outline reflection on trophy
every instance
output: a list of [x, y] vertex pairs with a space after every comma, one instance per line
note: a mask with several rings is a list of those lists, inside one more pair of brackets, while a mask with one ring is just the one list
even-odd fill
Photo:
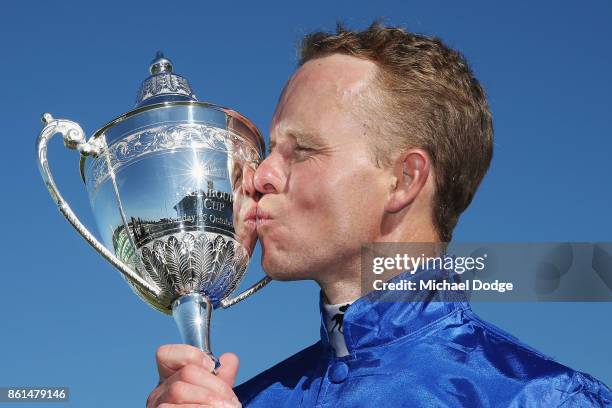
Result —
[[[256, 242], [255, 223], [245, 217], [253, 213], [255, 202], [244, 194], [241, 181], [255, 170], [263, 155], [264, 143], [260, 133], [250, 121], [235, 111], [206, 103], [198, 102], [186, 79], [174, 73], [171, 61], [159, 53], [150, 66], [150, 76], [142, 83], [134, 109], [109, 122], [87, 141], [78, 123], [43, 115], [46, 125], [39, 136], [37, 145], [40, 170], [49, 191], [64, 216], [93, 247], [119, 270], [136, 293], [154, 308], [174, 316], [184, 341], [210, 354], [209, 329], [211, 310], [218, 307], [229, 307], [265, 286], [270, 280], [265, 277], [238, 296], [229, 298], [243, 277]], [[81, 153], [80, 167], [101, 238], [101, 242], [79, 221], [57, 189], [47, 161], [47, 143], [57, 133], [63, 134], [65, 146]]]

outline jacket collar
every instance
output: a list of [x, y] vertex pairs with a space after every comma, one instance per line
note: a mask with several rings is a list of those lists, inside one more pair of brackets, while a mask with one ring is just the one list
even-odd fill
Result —
[[[445, 279], [449, 282], [460, 282], [460, 278], [456, 273], [446, 270], [420, 270], [413, 274], [406, 272], [399, 274], [388, 282], [414, 281], [417, 287], [416, 291], [374, 291], [358, 299], [352, 303], [344, 314], [343, 325], [344, 338], [350, 355], [359, 349], [383, 345], [411, 334], [444, 316], [456, 310], [470, 308], [464, 291], [456, 291], [418, 290], [419, 281], [434, 279], [438, 280]], [[322, 343], [327, 351], [331, 350], [323, 305], [323, 296], [321, 291], [319, 304], [321, 316], [321, 327], [320, 331]]]

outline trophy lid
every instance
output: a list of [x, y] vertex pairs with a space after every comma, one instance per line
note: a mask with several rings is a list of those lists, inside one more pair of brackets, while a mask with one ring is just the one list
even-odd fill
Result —
[[[143, 81], [138, 92], [135, 108], [113, 119], [94, 132], [90, 139], [92, 143], [102, 137], [100, 144], [109, 149], [124, 148], [127, 137], [135, 138], [143, 132], [149, 132], [147, 137], [155, 135], [154, 128], [168, 123], [206, 125], [212, 132], [230, 130], [233, 135], [228, 138], [239, 137], [256, 151], [255, 156], [264, 157], [265, 143], [260, 132], [250, 120], [232, 109], [206, 102], [199, 101], [185, 78], [173, 72], [173, 63], [159, 51], [151, 62], [149, 68], [150, 75]], [[81, 154], [80, 169], [82, 180], [87, 183], [85, 160], [92, 155], [94, 160], [89, 160], [90, 166], [94, 165], [98, 154]], [[137, 146], [150, 148], [149, 142]], [[209, 132], [201, 132], [204, 138], [210, 136]], [[220, 137], [218, 141], [227, 137]]]
[[187, 80], [183, 77], [173, 72], [173, 65], [170, 59], [166, 58], [161, 51], [158, 51], [155, 57], [151, 62], [149, 68], [150, 76], [145, 79], [141, 85], [136, 100], [136, 108], [157, 103], [176, 101], [198, 101]]

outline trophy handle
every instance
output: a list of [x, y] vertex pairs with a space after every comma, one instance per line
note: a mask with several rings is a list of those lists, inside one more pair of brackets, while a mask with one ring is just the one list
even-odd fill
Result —
[[266, 276], [260, 280], [249, 288], [244, 291], [238, 295], [232, 298], [228, 298], [221, 300], [220, 305], [224, 309], [229, 307], [245, 299], [251, 295], [258, 291], [267, 285], [272, 279]]
[[53, 179], [47, 158], [47, 146], [50, 139], [57, 133], [61, 133], [66, 147], [70, 149], [78, 150], [83, 155], [92, 155], [96, 156], [103, 150], [103, 144], [95, 140], [86, 142], [83, 130], [77, 123], [62, 119], [54, 119], [49, 113], [45, 113], [41, 120], [46, 124], [39, 136], [37, 142], [37, 149], [39, 169], [49, 192], [53, 200], [57, 205], [59, 210], [68, 221], [87, 242], [99, 253], [122, 273], [124, 277], [146, 294], [156, 297], [162, 292], [159, 287], [146, 281], [129, 267], [117, 258], [104, 246], [94, 236], [80, 221], [60, 193]]

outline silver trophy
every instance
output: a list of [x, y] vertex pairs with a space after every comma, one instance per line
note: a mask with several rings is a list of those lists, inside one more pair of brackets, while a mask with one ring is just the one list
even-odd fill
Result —
[[[68, 120], [54, 118], [49, 114], [43, 114], [44, 127], [36, 142], [40, 171], [51, 196], [65, 217], [93, 248], [119, 270], [135, 292], [155, 309], [174, 316], [185, 343], [198, 347], [215, 359], [210, 350], [209, 328], [212, 309], [229, 307], [261, 289], [271, 280], [266, 277], [235, 297], [229, 297], [242, 280], [256, 242], [254, 201], [242, 187], [242, 178], [250, 176], [263, 157], [264, 143], [261, 134], [250, 121], [235, 111], [197, 100], [186, 79], [174, 73], [171, 61], [159, 53], [150, 65], [150, 76], [143, 81], [138, 94], [135, 108], [111, 121], [96, 132], [87, 140], [79, 124]], [[80, 151], [80, 169], [101, 238], [101, 242], [82, 224], [62, 197], [52, 177], [47, 158], [47, 146], [50, 139], [57, 133], [62, 134], [65, 146]]]

